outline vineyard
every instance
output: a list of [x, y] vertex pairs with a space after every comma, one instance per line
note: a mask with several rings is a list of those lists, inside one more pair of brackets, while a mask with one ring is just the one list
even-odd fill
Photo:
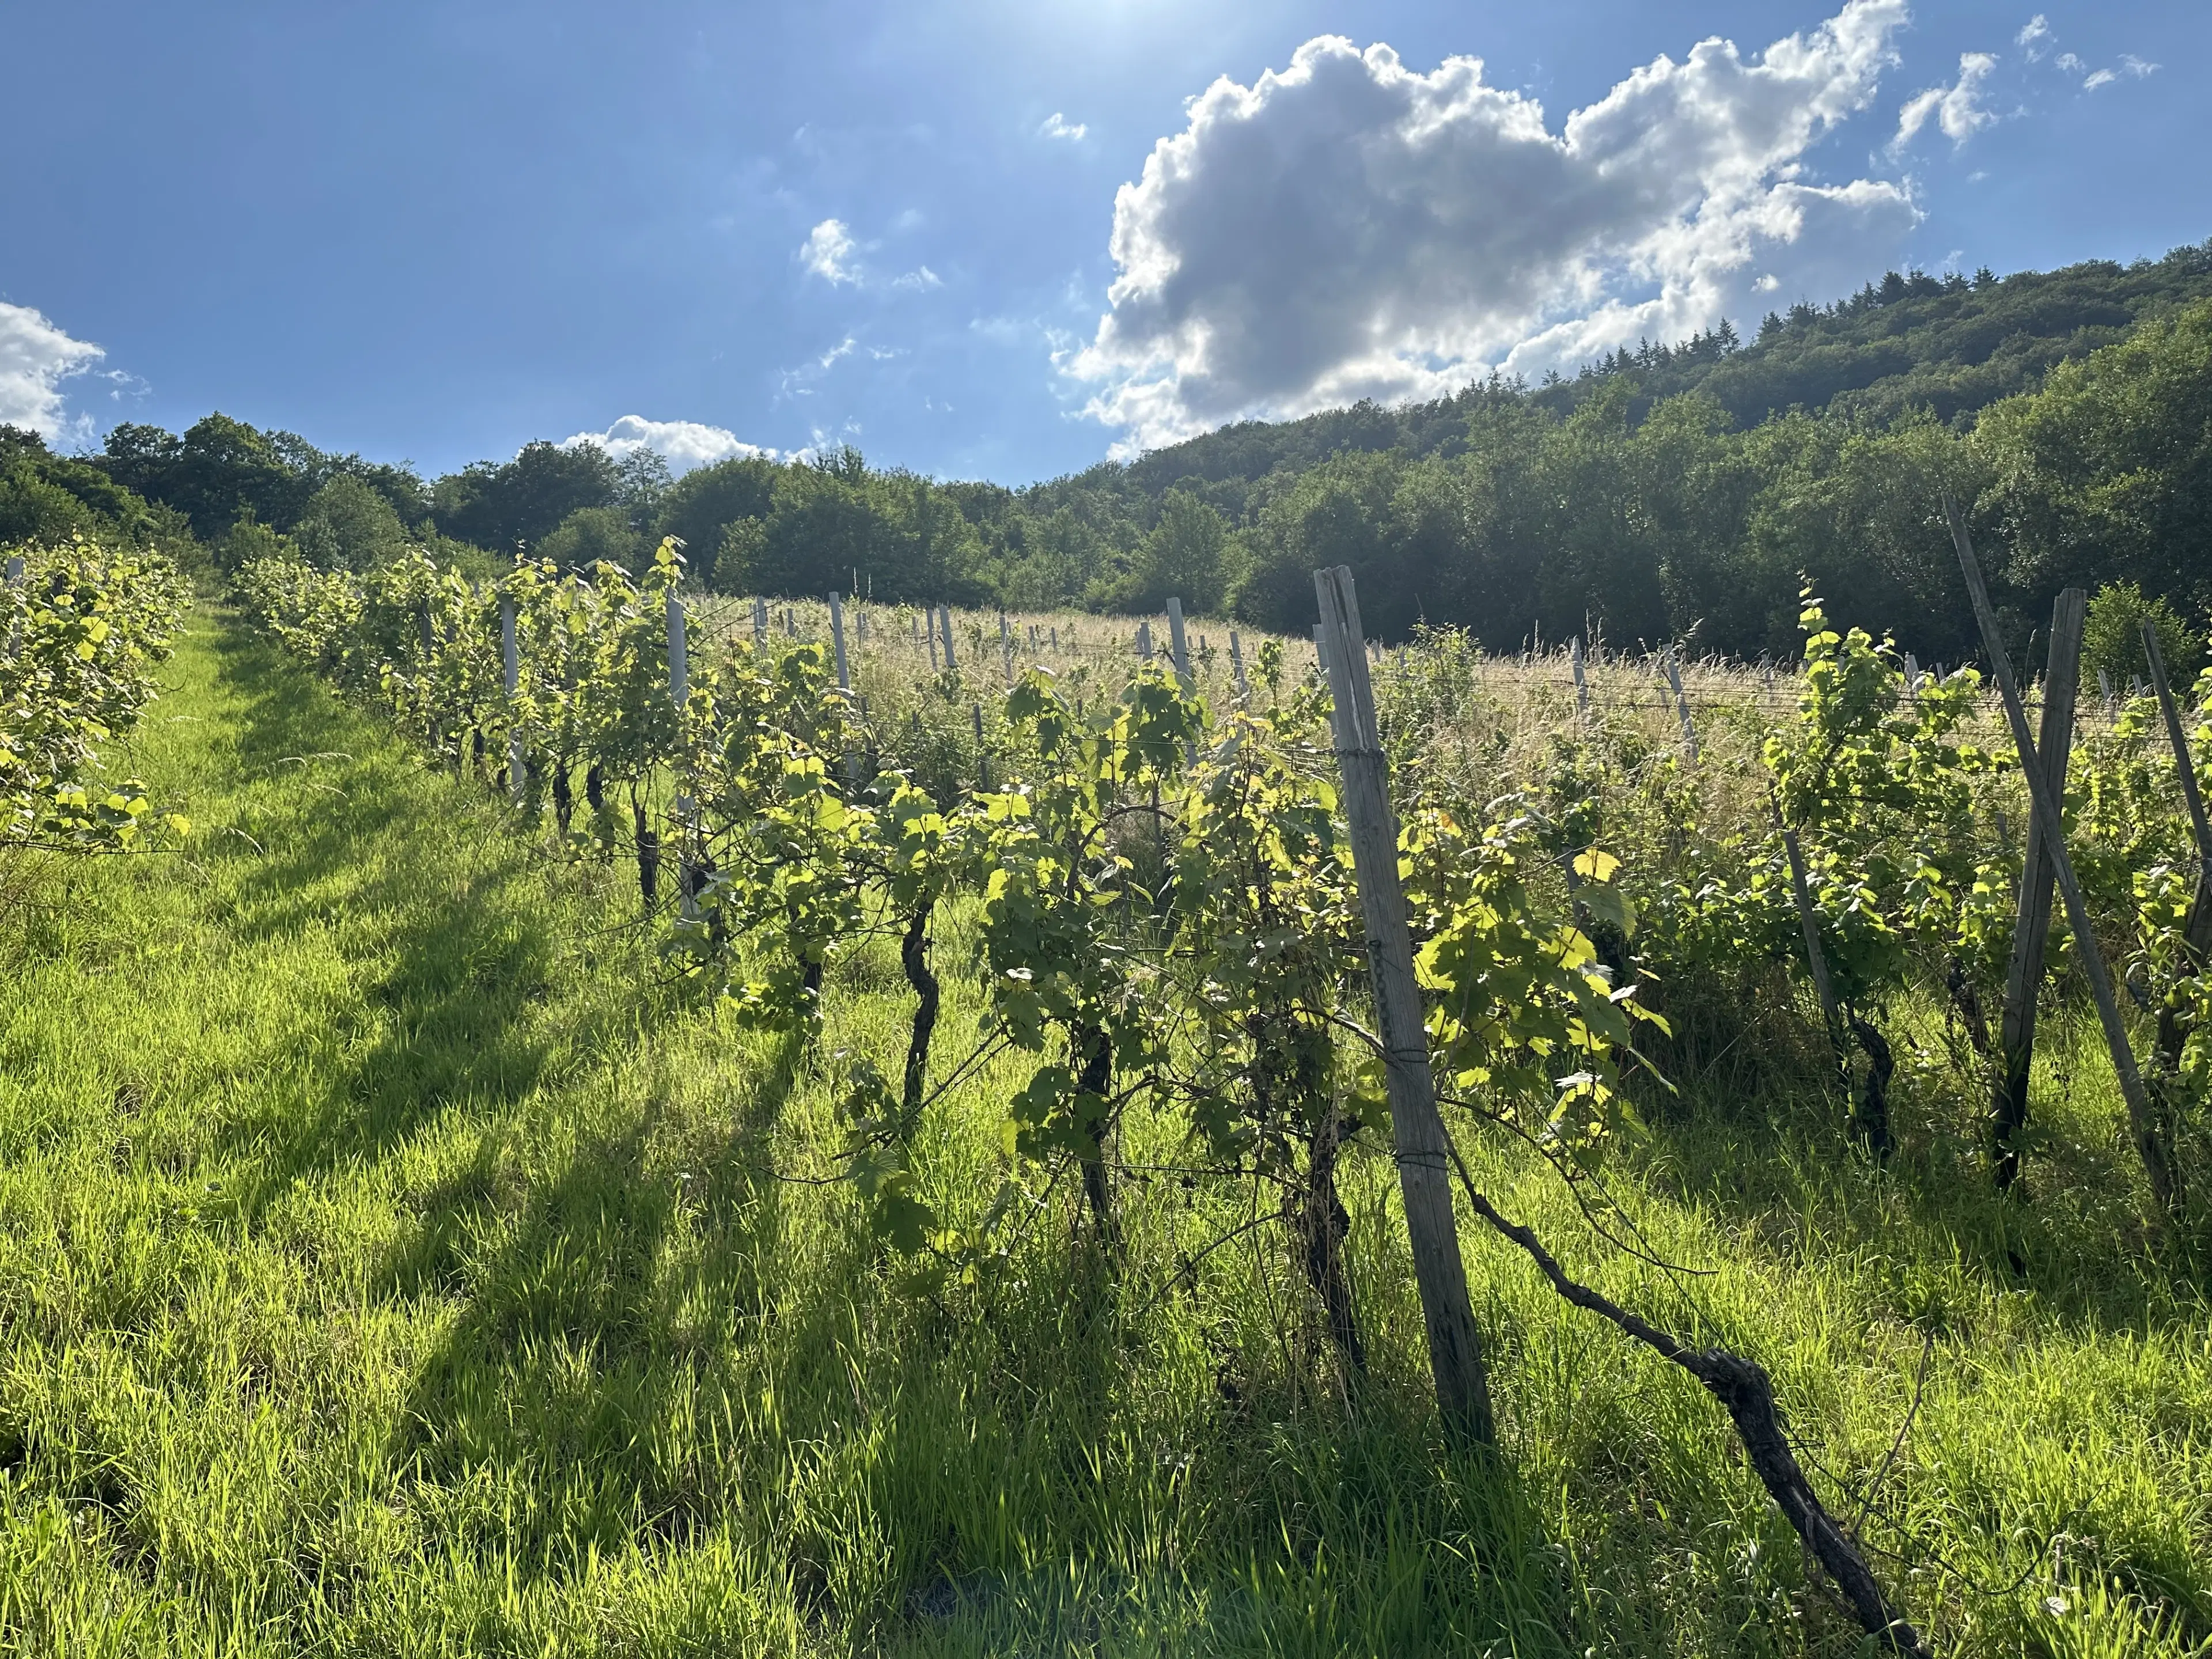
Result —
[[[76, 544], [11, 579], [4, 740], [25, 965], [5, 1054], [0, 1638], [24, 1651], [1256, 1651], [2201, 1653], [2212, 1645], [2203, 1270], [2212, 1164], [2212, 841], [2195, 779], [2212, 758], [2211, 677], [2081, 688], [2081, 595], [2062, 596], [2032, 683], [1911, 659], [1805, 599], [1799, 657], [1748, 666], [1577, 639], [1489, 657], [1447, 630], [1384, 649], [1364, 638], [1349, 572], [1321, 572], [1309, 640], [1215, 622], [697, 596], [671, 543], [643, 576], [529, 562], [484, 585], [413, 554], [361, 574], [264, 559], [179, 656], [188, 724], [140, 738], [155, 783], [92, 781], [143, 703], [182, 606], [173, 578]], [[118, 851], [118, 932], [75, 935], [52, 890], [87, 851]]]

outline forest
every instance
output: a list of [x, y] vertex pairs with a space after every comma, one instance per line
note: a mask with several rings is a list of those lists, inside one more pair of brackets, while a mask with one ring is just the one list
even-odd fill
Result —
[[2160, 260], [1968, 278], [1892, 272], [1837, 303], [1769, 315], [1747, 341], [1729, 324], [1676, 346], [1649, 343], [1534, 386], [1492, 380], [1431, 404], [1335, 410], [1287, 423], [1236, 425], [1172, 447], [1020, 489], [871, 468], [853, 448], [787, 461], [738, 459], [673, 477], [656, 456], [543, 442], [431, 481], [213, 414], [180, 434], [126, 422], [94, 455], [56, 457], [30, 434], [0, 434], [0, 539], [105, 526], [136, 536], [185, 529], [208, 563], [231, 570], [276, 551], [324, 568], [368, 568], [418, 543], [489, 575], [521, 548], [571, 570], [604, 559], [641, 574], [662, 537], [678, 538], [693, 577], [721, 592], [817, 596], [837, 586], [880, 599], [1146, 611], [1176, 593], [1194, 611], [1295, 632], [1310, 605], [1306, 572], [1344, 563], [1358, 574], [1369, 625], [1382, 639], [1404, 640], [1421, 623], [1467, 629], [1492, 649], [1581, 634], [1752, 658], [1791, 652], [1802, 580], [1832, 596], [1841, 622], [1888, 629], [1925, 660], [1960, 661], [1977, 652], [1971, 615], [1927, 503], [1948, 489], [1990, 550], [1992, 592], [2012, 641], [2024, 647], [2064, 586], [2131, 588], [2187, 632], [2202, 631], [2212, 579], [2197, 555], [2212, 508], [2212, 246], [2181, 247]]

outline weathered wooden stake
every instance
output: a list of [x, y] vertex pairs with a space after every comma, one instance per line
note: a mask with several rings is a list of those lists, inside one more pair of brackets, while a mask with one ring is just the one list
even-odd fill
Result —
[[1165, 600], [1170, 631], [1170, 653], [1177, 679], [1187, 691], [1192, 683], [1182, 601], [1178, 597], [1170, 596]]
[[[2185, 922], [2184, 943], [2193, 963], [2200, 969], [2212, 956], [2212, 825], [2209, 825], [2191, 751], [2179, 711], [2170, 688], [2154, 630], [2147, 621], [2142, 626], [2153, 687], [2159, 701], [2176, 758], [2178, 775], [2189, 811], [2199, 854], [2198, 879]], [[2160, 1006], [2156, 1046], [2161, 1074], [2168, 1077], [2179, 1068], [2186, 1035], [2175, 1010], [2170, 1006]]]
[[1241, 653], [1241, 642], [1237, 630], [1232, 629], [1230, 635], [1229, 653], [1236, 691], [1240, 703], [1249, 702], [1249, 687], [1247, 674]]
[[[2001, 1190], [2010, 1187], [2019, 1174], [2020, 1153], [2012, 1140], [2027, 1120], [2029, 1080], [2054, 888], [2053, 866], [2039, 819], [2032, 811], [2027, 830], [2023, 875], [2016, 902], [2015, 926], [2001, 1021], [2001, 1071], [1994, 1084], [1990, 1127], [1993, 1179]], [[2083, 590], [2069, 587], [2054, 602], [2037, 751], [2054, 798], [2063, 801], [2072, 744], [2086, 600]]]
[[1699, 753], [1690, 708], [1684, 690], [1676, 653], [1670, 646], [1664, 654], [1664, 663], [1668, 679], [1677, 702], [1684, 746], [1688, 759], [1693, 765], [1699, 761]]
[[842, 602], [840, 595], [832, 591], [827, 597], [833, 640], [836, 674], [840, 690], [849, 693], [851, 684], [847, 653]]
[[1326, 676], [1330, 672], [1327, 641], [1327, 629], [1325, 624], [1316, 623], [1314, 628], [1313, 637], [1316, 653], [1317, 672]]
[[1482, 1345], [1472, 1316], [1449, 1183], [1447, 1131], [1437, 1108], [1415, 973], [1407, 910], [1398, 872], [1398, 823], [1389, 794], [1387, 762], [1380, 744], [1367, 664], [1357, 644], [1364, 637], [1351, 569], [1340, 567], [1314, 574], [1325, 635], [1337, 646], [1328, 653], [1334, 704], [1332, 723], [1359, 894], [1404, 1206], [1440, 1410], [1449, 1427], [1476, 1441], [1489, 1442], [1495, 1435]]
[[1136, 647], [1139, 656], [1143, 662], [1149, 663], [1152, 660], [1154, 653], [1149, 619], [1139, 622], [1136, 636]]
[[1000, 634], [1002, 653], [1002, 661], [1004, 678], [1006, 684], [1010, 689], [1013, 684], [1012, 641], [1008, 619], [1002, 609], [999, 614]]
[[509, 701], [508, 776], [511, 802], [519, 808], [525, 796], [526, 769], [523, 739], [519, 730], [514, 727], [512, 704], [519, 693], [519, 648], [516, 601], [511, 595], [501, 594], [501, 604], [504, 690]]
[[943, 633], [943, 642], [945, 670], [951, 671], [957, 670], [957, 658], [954, 645], [953, 627], [948, 606], [939, 605], [939, 614]]
[[[666, 601], [667, 663], [670, 695], [678, 717], [679, 748], [685, 741], [684, 726], [688, 705], [688, 652], [685, 611], [678, 595], [672, 589]], [[672, 804], [678, 838], [678, 894], [680, 914], [685, 921], [697, 921], [695, 805], [680, 781]]]
[[769, 609], [764, 597], [755, 597], [753, 607], [753, 622], [754, 641], [757, 651], [764, 649], [769, 623]]
[[1570, 657], [1577, 698], [1578, 720], [1587, 720], [1589, 714], [1589, 696], [1586, 678], [1583, 643], [1581, 635], [1576, 635], [1571, 642]]
[[[21, 555], [10, 555], [6, 561], [4, 578], [10, 591], [20, 589], [24, 585], [26, 562]], [[12, 658], [21, 651], [21, 617], [11, 605], [8, 646], [9, 655]]]
[[2131, 1137], [2162, 1218], [2175, 1215], [2179, 1198], [2158, 1109], [2138, 1067], [2064, 840], [2061, 806], [2038, 759], [1997, 623], [1968, 533], [1954, 501], [1946, 491], [1943, 505], [2033, 805], [2051, 851], [2054, 875], [2077, 946], [2075, 953], [2092, 991], [2127, 1109]]
[[1822, 1012], [1824, 1024], [1848, 1086], [1849, 1078], [1845, 1024], [1833, 987], [1820, 938], [1816, 909], [1814, 906], [1805, 864], [1795, 830], [1782, 816], [1778, 799], [1770, 798], [1776, 825], [1781, 833], [1791, 877], [1794, 904], [1798, 914], [1808, 954], [1808, 969]]

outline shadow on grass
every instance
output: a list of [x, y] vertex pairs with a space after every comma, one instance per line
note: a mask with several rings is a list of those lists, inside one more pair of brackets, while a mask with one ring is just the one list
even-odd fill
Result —
[[2151, 1246], [2141, 1172], [2118, 1139], [2118, 1103], [2107, 1123], [2075, 1094], [2078, 1082], [2110, 1083], [2109, 1061], [2084, 1046], [2081, 1011], [2064, 1007], [2045, 1014], [2038, 1049], [2061, 1060], [2055, 1073], [2039, 1071], [2024, 1177], [2009, 1195], [1996, 1191], [1984, 1148], [1984, 1085], [1948, 1065], [1913, 1076], [1905, 1062], [1912, 1037], [1934, 1038], [1899, 1020], [1887, 1026], [1901, 1061], [1890, 1096], [1897, 1150], [1877, 1164], [1851, 1134], [1847, 1102], [1813, 1030], [1802, 1043], [1687, 1072], [1678, 1097], [1647, 1103], [1650, 1143], [1638, 1177], [1766, 1243], [1779, 1259], [1815, 1252], [1873, 1261], [1901, 1317], [1942, 1325], [1943, 1287], [1962, 1273], [1986, 1294], [2033, 1291], [2048, 1316], [2067, 1326], [2143, 1333], [2203, 1313], [2203, 1299], [2184, 1254], [2159, 1255]]

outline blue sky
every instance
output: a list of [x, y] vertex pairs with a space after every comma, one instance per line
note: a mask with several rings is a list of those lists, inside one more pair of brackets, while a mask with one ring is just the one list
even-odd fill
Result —
[[2212, 235], [2212, 102], [2203, 94], [2212, 9], [2196, 3], [2087, 4], [1387, 3], [1218, 4], [1210, 0], [972, 0], [782, 7], [698, 3], [38, 5], [0, 0], [15, 142], [0, 179], [0, 414], [81, 446], [120, 418], [181, 427], [211, 409], [432, 473], [586, 431], [653, 438], [684, 462], [749, 443], [784, 452], [849, 440], [874, 462], [1021, 483], [1241, 414], [1285, 415], [1357, 395], [1423, 396], [1498, 363], [1533, 374], [1645, 328], [1657, 335], [1845, 289], [1893, 264], [2012, 269], [2151, 255]]

